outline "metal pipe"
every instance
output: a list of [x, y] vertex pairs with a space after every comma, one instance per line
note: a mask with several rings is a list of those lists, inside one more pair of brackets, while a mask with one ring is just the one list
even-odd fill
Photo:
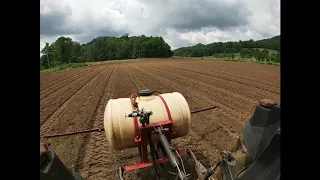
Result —
[[94, 128], [96, 129], [82, 130], [72, 132], [57, 134], [43, 136], [43, 138], [47, 138], [54, 137], [64, 136], [78, 134], [93, 132], [98, 131], [98, 132], [102, 131], [106, 131], [105, 130], [104, 128]]
[[159, 136], [160, 142], [168, 158], [171, 163], [171, 164], [178, 172], [178, 178], [179, 176], [181, 180], [183, 180], [187, 177], [186, 176], [185, 172], [182, 172], [179, 167], [180, 165], [179, 161], [178, 160], [174, 154], [173, 154], [171, 150], [173, 149], [169, 143], [165, 135], [162, 133], [160, 128], [157, 129]]
[[154, 145], [152, 141], [151, 134], [149, 131], [147, 134], [148, 139], [151, 152], [151, 156], [154, 170], [156, 175], [156, 179], [159, 179], [158, 175], [159, 176], [157, 167], [155, 153], [155, 149]]
[[[78, 131], [65, 133], [50, 135], [43, 136], [43, 138], [46, 138], [57, 137], [71, 135], [86, 133], [98, 131], [98, 132], [105, 131], [105, 129], [103, 128], [96, 128], [94, 129], [84, 130], [80, 130]], [[210, 107], [203, 109], [192, 111], [191, 110], [191, 114], [193, 114], [204, 111], [217, 108], [219, 106], [214, 106]]]
[[192, 114], [204, 111], [214, 109], [218, 107], [219, 106], [213, 106], [211, 107], [210, 107], [203, 109], [192, 111], [191, 110], [191, 114]]
[[161, 143], [169, 160], [170, 160], [172, 166], [175, 167], [179, 166], [180, 165], [178, 161], [177, 160], [176, 156], [173, 154], [171, 150], [172, 148], [169, 143], [166, 137], [161, 131], [161, 130], [158, 129], [159, 137]]

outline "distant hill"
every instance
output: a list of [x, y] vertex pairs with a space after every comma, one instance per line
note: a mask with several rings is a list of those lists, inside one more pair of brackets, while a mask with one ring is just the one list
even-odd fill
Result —
[[217, 42], [205, 45], [204, 45], [200, 43], [194, 46], [184, 47], [179, 48], [175, 50], [173, 50], [173, 56], [197, 57], [212, 56], [218, 54], [224, 53], [228, 54], [235, 53], [240, 53], [241, 50], [248, 48], [258, 48], [269, 49], [273, 50], [280, 51], [280, 35], [274, 37], [255, 41], [251, 39], [252, 40], [245, 41], [231, 42]]

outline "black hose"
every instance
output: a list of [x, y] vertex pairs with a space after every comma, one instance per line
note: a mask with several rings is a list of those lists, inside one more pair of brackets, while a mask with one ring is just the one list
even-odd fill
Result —
[[215, 171], [217, 167], [219, 167], [222, 163], [223, 159], [222, 161], [218, 161], [215, 165], [208, 169], [205, 175], [204, 176], [204, 180], [208, 180], [209, 177], [213, 174], [214, 174]]
[[237, 180], [241, 173], [250, 167], [250, 166], [251, 165], [247, 166], [240, 171], [237, 175], [235, 179], [236, 180]]
[[138, 110], [138, 104], [137, 106], [136, 100], [137, 96], [134, 97], [133, 106], [136, 107]]
[[152, 161], [154, 169], [157, 179], [158, 179], [158, 171], [156, 165], [157, 165], [156, 162], [155, 153], [155, 149], [154, 145], [152, 141], [151, 134], [149, 131], [147, 134], [149, 142], [149, 144], [151, 152]]

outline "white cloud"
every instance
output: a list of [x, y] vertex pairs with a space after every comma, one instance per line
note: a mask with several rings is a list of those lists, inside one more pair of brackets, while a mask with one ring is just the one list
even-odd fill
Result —
[[[173, 29], [168, 29], [165, 35], [164, 34], [165, 39], [172, 40], [170, 39], [174, 39], [177, 41], [173, 41], [169, 42], [172, 44], [172, 49], [175, 49], [181, 46], [183, 46], [184, 43], [188, 42], [187, 46], [188, 45], [194, 45], [200, 43], [204, 44], [208, 44], [214, 42], [225, 42], [230, 41], [247, 40], [251, 39], [256, 40], [263, 39], [262, 35], [254, 31], [248, 30], [244, 32], [242, 32], [237, 28], [236, 28], [225, 31], [216, 29], [212, 29], [212, 31], [208, 32], [204, 32], [200, 30], [185, 32], [179, 32]], [[178, 44], [181, 43], [178, 41], [182, 41], [182, 44]]]
[[52, 43], [58, 37], [63, 35], [83, 43], [87, 42], [98, 36], [118, 36], [128, 32], [131, 35], [143, 35], [163, 36], [164, 38], [173, 49], [184, 46], [193, 45], [199, 43], [206, 44], [221, 41], [233, 41], [253, 39], [260, 39], [274, 36], [280, 34], [280, 0], [249, 0], [245, 1], [235, 0], [222, 1], [196, 0], [155, 0], [151, 1], [145, 0], [93, 0], [89, 1], [85, 0], [40, 0], [40, 19], [41, 25], [40, 32], [40, 49], [42, 49], [46, 42]]
[[280, 0], [249, 0], [251, 1], [246, 1], [246, 3], [252, 13], [251, 16], [248, 16], [249, 24], [248, 23], [249, 28], [258, 33], [263, 34], [272, 35], [276, 35], [280, 34]]

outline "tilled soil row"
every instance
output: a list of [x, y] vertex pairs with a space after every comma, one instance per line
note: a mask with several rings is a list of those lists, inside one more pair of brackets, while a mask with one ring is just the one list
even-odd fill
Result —
[[[106, 137], [104, 132], [95, 132], [91, 133], [85, 134], [81, 147], [79, 151], [76, 163], [76, 171], [82, 174], [85, 179], [92, 179], [92, 177], [101, 177], [99, 173], [96, 176], [96, 172], [91, 169], [96, 170], [100, 168], [105, 170], [106, 169], [110, 169], [100, 163], [106, 160], [108, 163], [110, 158], [108, 152], [112, 149], [108, 147], [109, 145], [107, 142]], [[104, 127], [103, 124], [103, 119], [105, 107], [109, 99], [114, 98], [115, 87], [118, 68], [119, 64], [117, 62], [114, 69], [112, 73], [109, 77], [109, 79], [104, 89], [99, 102], [96, 110], [93, 116], [92, 123], [90, 128], [100, 128]], [[112, 168], [112, 163], [106, 166]], [[102, 175], [103, 179], [105, 177]]]
[[[102, 73], [95, 77], [80, 90], [71, 100], [72, 102], [69, 107], [68, 106], [69, 111], [60, 115], [60, 117], [54, 117], [51, 119], [52, 125], [44, 124], [48, 127], [46, 132], [52, 134], [57, 133], [68, 132], [83, 129], [92, 128], [94, 121], [93, 117], [97, 112], [100, 102], [101, 97], [104, 93], [104, 90], [114, 69], [114, 66], [109, 66], [104, 69]], [[64, 159], [64, 163], [69, 167], [75, 168], [78, 160], [80, 147], [85, 145], [85, 135], [76, 135], [72, 136], [65, 137], [48, 139], [48, 142], [57, 147], [55, 150], [59, 156]], [[59, 148], [64, 146], [67, 147], [67, 146], [71, 149], [61, 148]], [[63, 119], [63, 121], [59, 121], [59, 119]]]
[[[236, 79], [241, 79], [245, 80], [249, 82], [257, 83], [271, 86], [279, 88], [280, 87], [279, 76], [279, 69], [272, 66], [266, 66], [262, 69], [267, 69], [261, 73], [261, 65], [256, 66], [256, 64], [245, 63], [240, 68], [237, 66], [242, 64], [233, 64], [236, 62], [212, 61], [200, 61], [188, 60], [162, 61], [158, 60], [153, 62], [144, 63], [143, 65], [155, 64], [163, 66], [178, 68], [184, 68], [189, 71], [194, 70], [198, 72], [207, 71], [234, 77]], [[135, 62], [138, 63], [140, 62]]]
[[280, 88], [280, 82], [274, 80], [279, 78], [280, 68], [276, 66], [265, 65], [249, 63], [235, 62], [222, 61], [202, 60], [175, 59], [171, 59], [163, 60], [155, 60], [143, 63], [141, 61], [129, 62], [139, 65], [159, 64], [160, 65], [172, 67], [185, 68], [195, 70], [201, 70], [218, 71], [223, 74], [227, 75], [231, 75], [236, 78], [240, 78], [248, 80], [255, 82], [264, 83], [268, 85], [274, 86], [278, 85]]
[[78, 79], [91, 73], [93, 71], [87, 70], [86, 71], [82, 71], [73, 76], [66, 78], [54, 84], [49, 86], [41, 91], [40, 92], [40, 101], [44, 99], [55, 92], [59, 90], [65, 86]]
[[[209, 75], [198, 72], [191, 71], [174, 68], [170, 67], [154, 65], [154, 66], [149, 67], [161, 69], [170, 74], [171, 73], [182, 75], [191, 79], [194, 79], [194, 77], [198, 77], [195, 83], [190, 83], [190, 86], [195, 86], [197, 87], [196, 83], [200, 83], [201, 83], [200, 87], [205, 87], [209, 88], [218, 89], [222, 92], [225, 92], [232, 95], [232, 98], [237, 97], [238, 97], [246, 101], [247, 101], [251, 102], [250, 107], [252, 107], [252, 103], [255, 104], [260, 100], [265, 98], [269, 98], [273, 99], [278, 100], [279, 94], [271, 93], [267, 91], [262, 91], [261, 89], [248, 86], [241, 83], [237, 83], [230, 81], [224, 79], [218, 78], [214, 75]], [[240, 99], [238, 102], [242, 102]]]
[[[89, 86], [96, 81], [105, 73], [108, 73], [109, 67], [106, 67], [98, 74], [94, 76], [83, 86], [74, 94], [58, 109], [53, 114], [43, 125], [41, 129], [40, 134], [42, 136], [45, 134], [51, 134], [65, 132], [67, 131], [66, 127], [61, 126], [67, 124], [68, 122], [68, 127], [74, 128], [74, 127], [79, 125], [78, 123], [71, 121], [68, 118], [77, 116], [80, 110], [86, 108], [90, 110], [89, 106], [86, 106], [87, 102], [88, 99], [91, 98], [91, 95], [87, 95], [83, 96], [84, 93], [92, 93], [92, 90], [86, 91], [84, 90], [92, 88]], [[76, 108], [72, 108], [75, 107], [76, 105]]]
[[138, 90], [144, 89], [148, 89], [147, 88], [143, 83], [135, 74], [131, 72], [130, 68], [127, 68], [127, 65], [125, 65], [124, 68], [127, 74], [131, 80], [134, 85], [135, 85]]
[[71, 78], [80, 74], [80, 75], [85, 72], [94, 69], [96, 69], [96, 67], [83, 67], [79, 68], [71, 69], [70, 70], [58, 72], [56, 73], [52, 73], [40, 76], [40, 92], [45, 89], [50, 87], [51, 86], [61, 82], [62, 81]]
[[[218, 105], [218, 109], [206, 111], [192, 115], [189, 135], [172, 140], [172, 145], [181, 149], [189, 148], [193, 150], [201, 163], [208, 167], [217, 161], [221, 151], [229, 147], [230, 143], [235, 141], [237, 135], [242, 135], [244, 124], [252, 114], [258, 99], [265, 96], [276, 100], [280, 99], [280, 93], [268, 92], [264, 89], [272, 87], [272, 91], [278, 92], [279, 67], [270, 67], [262, 65], [243, 63], [190, 60], [162, 60], [134, 61], [102, 64], [98, 66], [93, 66], [85, 71], [65, 71], [46, 79], [41, 77], [41, 84], [47, 84], [40, 94], [43, 98], [40, 104], [41, 119], [48, 119], [40, 129], [40, 135], [71, 131], [82, 129], [103, 127], [103, 114], [108, 100], [113, 98], [128, 97], [133, 93], [146, 88], [160, 91], [161, 93], [172, 92], [181, 92], [187, 101], [191, 110], [201, 109], [214, 105]], [[46, 140], [57, 153], [61, 159], [68, 167], [76, 170], [86, 179], [92, 180], [101, 179], [118, 179], [118, 169], [120, 165], [139, 163], [139, 156], [136, 148], [119, 151], [114, 151], [108, 143], [104, 132], [94, 132], [86, 134], [54, 138]], [[125, 179], [151, 179], [154, 175], [152, 167], [125, 173]], [[162, 173], [164, 179], [174, 179], [167, 173]], [[194, 169], [187, 162], [186, 169]], [[259, 88], [253, 87], [252, 83]]]
[[196, 76], [206, 76], [206, 78], [215, 78], [213, 79], [219, 81], [224, 81], [228, 86], [229, 84], [230, 83], [240, 85], [247, 88], [252, 88], [264, 91], [264, 95], [266, 93], [270, 94], [274, 94], [278, 95], [280, 93], [279, 91], [279, 87], [269, 86], [271, 85], [262, 84], [259, 82], [250, 82], [247, 80], [246, 80], [239, 78], [235, 78], [229, 75], [223, 75], [225, 74], [218, 72], [220, 71], [214, 71], [210, 70], [210, 71], [204, 69], [198, 70], [193, 70], [185, 68], [175, 67], [171, 67], [159, 65], [153, 65], [156, 67], [161, 67], [164, 69], [168, 69], [166, 70], [172, 69], [176, 71], [183, 71], [182, 74], [191, 73], [192, 73], [196, 74]]
[[[201, 61], [189, 60], [177, 60], [172, 63], [170, 62], [160, 63], [160, 64], [172, 66], [177, 67], [186, 67], [189, 69], [205, 69], [214, 71], [219, 70], [223, 72], [221, 73], [232, 73], [236, 78], [239, 77], [241, 78], [250, 77], [250, 79], [255, 79], [256, 82], [262, 82], [266, 80], [268, 84], [273, 85], [278, 84], [279, 86], [280, 82], [278, 81], [272, 82], [272, 80], [279, 78], [280, 68], [276, 66], [265, 65], [250, 63], [239, 62], [217, 61], [211, 61], [209, 60], [198, 63]], [[177, 65], [174, 64], [176, 63]], [[271, 81], [272, 83], [269, 82]]]
[[54, 113], [62, 107], [66, 107], [70, 99], [80, 90], [90, 81], [95, 77], [102, 73], [105, 68], [106, 67], [99, 67], [87, 75], [77, 79], [69, 84], [63, 87], [58, 91], [55, 92], [48, 97], [44, 100], [40, 101], [40, 128], [47, 120], [47, 119], [54, 115]]
[[[255, 73], [254, 75], [250, 75], [250, 74], [246, 69], [245, 71], [240, 69], [231, 69], [225, 65], [221, 66], [206, 66], [202, 64], [201, 66], [198, 66], [187, 64], [180, 66], [175, 66], [172, 64], [163, 64], [159, 63], [159, 65], [168, 67], [177, 68], [178, 68], [190, 71], [191, 70], [197, 72], [201, 72], [203, 71], [211, 73], [219, 74], [232, 77], [236, 80], [245, 81], [249, 83], [258, 84], [264, 86], [269, 86], [278, 88], [280, 87], [279, 78], [278, 74], [275, 70], [275, 74], [273, 74], [269, 72], [267, 75], [262, 73]], [[272, 77], [268, 77], [268, 74], [272, 75]]]
[[[108, 143], [105, 133], [96, 133], [92, 133], [89, 139], [87, 146], [87, 150], [85, 155], [83, 161], [82, 169], [79, 170], [85, 179], [91, 180], [100, 179], [118, 179], [118, 168], [120, 167], [121, 163], [131, 161], [122, 156], [132, 153], [132, 150], [127, 150], [120, 152], [115, 152], [112, 148]], [[131, 79], [128, 71], [125, 64], [120, 63], [117, 68], [112, 82], [110, 82], [109, 87], [110, 92], [114, 92], [111, 94], [109, 94], [109, 98], [129, 97], [132, 92], [136, 92], [138, 90], [137, 85], [134, 80]], [[107, 103], [107, 100], [101, 108], [100, 120], [95, 121], [94, 127], [103, 127], [103, 115], [104, 109]]]

